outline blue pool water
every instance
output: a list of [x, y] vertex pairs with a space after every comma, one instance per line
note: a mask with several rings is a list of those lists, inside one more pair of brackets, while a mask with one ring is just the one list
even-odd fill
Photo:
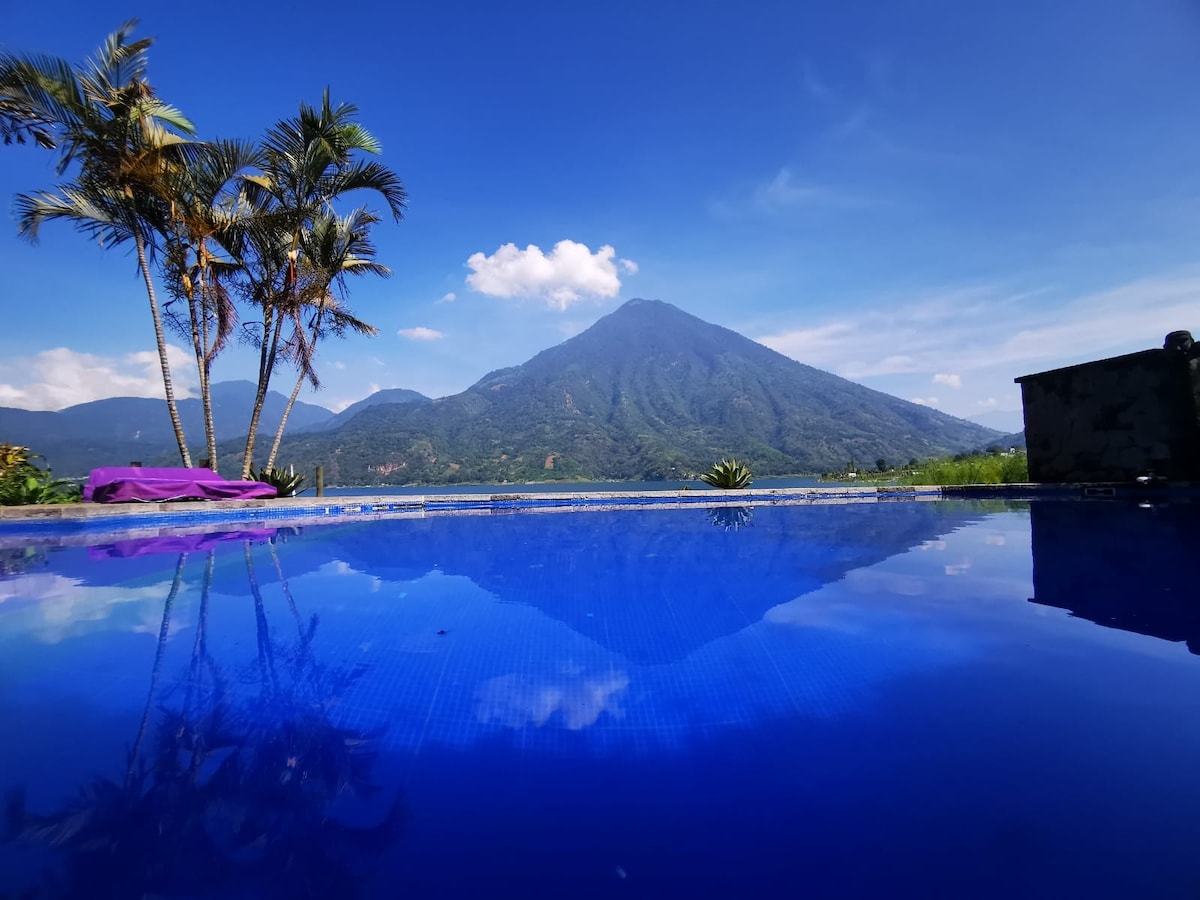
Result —
[[0, 544], [0, 784], [7, 805], [0, 854], [0, 897], [929, 898], [1197, 897], [1200, 881], [1200, 656], [1200, 601], [1189, 565], [1198, 542], [1195, 508], [1091, 502], [912, 502], [460, 515], [137, 540]]

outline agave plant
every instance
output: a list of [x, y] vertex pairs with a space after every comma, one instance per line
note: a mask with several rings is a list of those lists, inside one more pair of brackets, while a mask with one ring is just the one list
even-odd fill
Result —
[[745, 489], [751, 484], [752, 474], [748, 466], [733, 459], [723, 459], [718, 463], [714, 464], [710, 471], [700, 475], [700, 479], [710, 486], [722, 489]]
[[255, 477], [256, 481], [268, 484], [276, 488], [278, 498], [296, 496], [300, 491], [300, 486], [305, 478], [304, 473], [296, 473], [293, 466], [286, 469], [277, 467], [261, 468]]

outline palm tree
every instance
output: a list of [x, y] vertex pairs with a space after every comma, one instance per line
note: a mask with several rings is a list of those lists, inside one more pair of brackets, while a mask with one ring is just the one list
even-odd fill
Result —
[[194, 155], [197, 145], [188, 139], [195, 127], [176, 109], [158, 99], [146, 76], [149, 39], [129, 41], [135, 22], [131, 20], [110, 36], [89, 62], [78, 68], [51, 56], [7, 55], [0, 62], [3, 101], [10, 132], [20, 138], [19, 126], [53, 133], [60, 151], [59, 176], [77, 161], [79, 169], [75, 179], [49, 191], [18, 195], [16, 206], [19, 233], [35, 242], [42, 222], [63, 218], [107, 248], [132, 240], [149, 301], [167, 405], [184, 466], [192, 465], [176, 404], [161, 317], [150, 268], [157, 232], [164, 230], [170, 212], [163, 193], [170, 174]]
[[266, 464], [268, 470], [274, 466], [288, 417], [306, 379], [315, 390], [321, 384], [312, 363], [318, 341], [327, 335], [342, 336], [348, 331], [364, 335], [377, 335], [377, 329], [356, 317], [339, 302], [334, 290], [345, 293], [345, 275], [373, 275], [390, 278], [391, 270], [374, 260], [375, 249], [369, 238], [370, 227], [379, 221], [379, 217], [360, 208], [344, 218], [327, 213], [320, 216], [302, 238], [301, 277], [304, 284], [299, 293], [307, 314], [307, 332], [303, 322], [298, 322], [289, 343], [289, 354], [298, 368], [297, 379], [277, 429]]
[[[0, 141], [7, 145], [14, 143], [23, 144], [31, 139], [39, 146], [45, 149], [54, 149], [56, 145], [53, 123], [47, 120], [26, 98], [21, 74], [24, 64], [21, 58], [9, 52], [0, 52]], [[60, 65], [59, 61], [43, 59], [43, 64]]]
[[[304, 293], [305, 250], [312, 245], [304, 238], [320, 218], [329, 214], [336, 199], [360, 189], [378, 193], [386, 202], [395, 222], [401, 220], [407, 199], [403, 184], [393, 171], [377, 162], [358, 159], [355, 153], [379, 154], [380, 144], [354, 120], [358, 108], [346, 103], [333, 108], [327, 89], [319, 109], [302, 103], [298, 116], [280, 121], [268, 131], [262, 149], [261, 173], [243, 177], [247, 198], [259, 212], [246, 234], [251, 249], [245, 293], [262, 315], [255, 338], [260, 358], [256, 396], [244, 452], [242, 478], [249, 478], [262, 408], [276, 364], [287, 349], [300, 362], [302, 371], [309, 367], [304, 316], [311, 307]], [[291, 342], [283, 338], [286, 324], [292, 324]]]
[[167, 302], [168, 321], [191, 341], [196, 361], [204, 421], [207, 456], [214, 471], [217, 467], [217, 452], [210, 385], [212, 364], [233, 333], [237, 318], [236, 310], [226, 282], [241, 270], [237, 255], [242, 246], [242, 223], [249, 210], [236, 189], [237, 177], [256, 163], [256, 151], [249, 142], [217, 141], [204, 145], [191, 164], [174, 171], [169, 193], [170, 209], [163, 264], [163, 271], [172, 300]]

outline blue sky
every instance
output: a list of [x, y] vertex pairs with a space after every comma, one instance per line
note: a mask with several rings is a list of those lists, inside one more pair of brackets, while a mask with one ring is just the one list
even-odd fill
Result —
[[[1184, 0], [1017, 0], [1004, 4], [901, 0], [842, 3], [611, 2], [602, 6], [545, 2], [401, 4], [332, 19], [328, 5], [239, 3], [236, 14], [199, 14], [187, 5], [145, 4], [119, 8], [73, 2], [0, 7], [0, 44], [82, 60], [125, 18], [140, 17], [138, 35], [152, 36], [151, 77], [163, 97], [190, 115], [203, 137], [254, 137], [329, 86], [335, 101], [353, 101], [411, 194], [406, 221], [377, 228], [380, 259], [396, 272], [389, 281], [355, 282], [348, 304], [381, 334], [325, 344], [317, 362], [326, 387], [309, 400], [338, 409], [382, 387], [406, 387], [437, 397], [462, 390], [492, 369], [513, 365], [580, 331], [631, 297], [659, 298], [820, 368], [957, 415], [1019, 425], [1017, 375], [1160, 344], [1165, 331], [1200, 327], [1200, 7]], [[159, 393], [149, 316], [131, 255], [101, 251], [64, 224], [50, 223], [36, 247], [17, 238], [10, 214], [0, 233], [0, 405], [51, 409], [103, 396]], [[0, 195], [53, 186], [53, 156], [30, 147], [0, 147]], [[217, 379], [251, 378], [250, 356], [241, 349], [217, 362]], [[181, 363], [175, 377], [186, 387], [196, 379]]]

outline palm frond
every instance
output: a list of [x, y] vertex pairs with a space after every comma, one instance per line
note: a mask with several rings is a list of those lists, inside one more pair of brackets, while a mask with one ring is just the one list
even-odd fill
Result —
[[374, 136], [358, 123], [351, 123], [344, 127], [343, 138], [348, 148], [358, 150], [375, 155], [380, 155], [382, 151], [382, 145]]
[[68, 220], [80, 231], [97, 239], [102, 246], [114, 246], [132, 238], [137, 225], [128, 215], [119, 198], [76, 184], [60, 186], [59, 193], [44, 191], [17, 195], [13, 205], [19, 234], [36, 244], [40, 227], [45, 221]]
[[36, 54], [20, 55], [0, 51], [0, 134], [6, 143], [31, 138], [41, 146], [51, 149], [56, 147], [62, 130], [74, 120], [74, 73], [69, 63], [57, 57]]
[[402, 219], [407, 205], [407, 192], [399, 176], [389, 168], [376, 161], [354, 161], [348, 165], [327, 175], [322, 181], [322, 193], [330, 197], [335, 197], [361, 190], [373, 191], [381, 195], [387, 204], [394, 220], [398, 222]]

